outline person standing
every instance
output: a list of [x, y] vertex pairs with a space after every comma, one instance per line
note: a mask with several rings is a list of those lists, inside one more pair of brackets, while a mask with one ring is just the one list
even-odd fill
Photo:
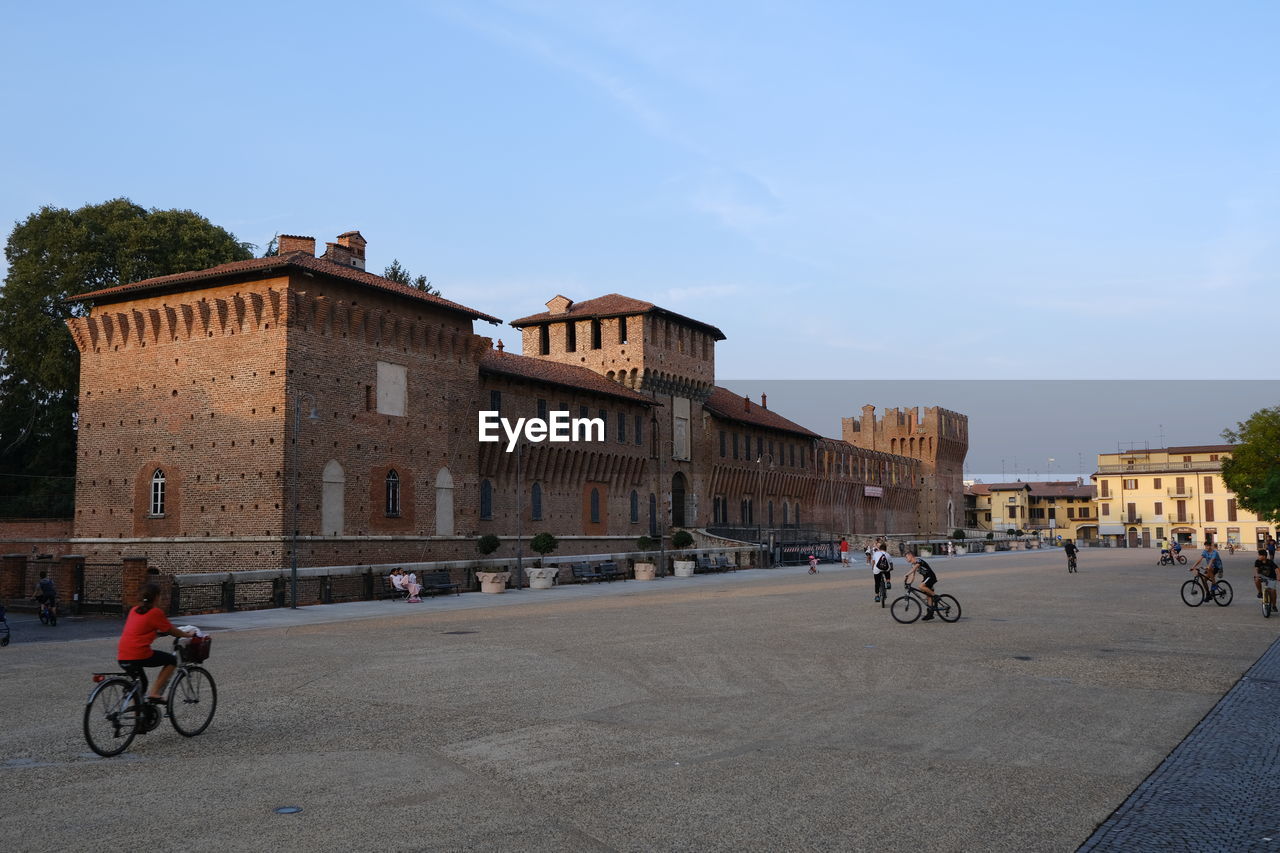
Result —
[[839, 543], [839, 547], [842, 565], [846, 566], [850, 566], [849, 553], [849, 544], [846, 537], [842, 537]]

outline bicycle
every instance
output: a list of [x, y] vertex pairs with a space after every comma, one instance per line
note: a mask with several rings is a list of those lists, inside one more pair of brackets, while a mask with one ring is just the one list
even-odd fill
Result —
[[957, 622], [961, 615], [961, 608], [959, 603], [952, 595], [934, 593], [934, 604], [930, 607], [924, 593], [909, 583], [904, 583], [905, 591], [903, 595], [893, 601], [890, 611], [895, 620], [903, 624], [909, 624], [919, 619], [926, 610], [934, 612], [945, 622], [952, 623]]
[[1166, 566], [1175, 564], [1175, 562], [1184, 566], [1187, 562], [1187, 558], [1180, 554], [1172, 555], [1166, 551], [1162, 551], [1161, 556], [1158, 562], [1157, 566]]
[[49, 626], [56, 626], [58, 613], [56, 600], [49, 600], [38, 598], [33, 599], [39, 602], [39, 609], [38, 613], [40, 622], [44, 625]]
[[83, 716], [83, 732], [90, 748], [102, 757], [112, 757], [126, 750], [137, 735], [153, 731], [167, 715], [175, 730], [186, 738], [202, 734], [211, 722], [217, 706], [216, 685], [210, 673], [198, 664], [208, 659], [211, 637], [198, 637], [185, 644], [176, 639], [173, 646], [179, 662], [166, 693], [163, 716], [159, 704], [146, 701], [148, 682], [144, 667], [128, 666], [124, 672], [94, 673], [92, 678], [96, 685], [87, 698]]
[[1233, 598], [1233, 591], [1229, 583], [1220, 579], [1209, 580], [1207, 576], [1197, 572], [1197, 576], [1186, 581], [1181, 587], [1181, 597], [1185, 604], [1192, 607], [1196, 607], [1203, 603], [1207, 597], [1211, 599], [1220, 606], [1228, 606]]
[[1068, 557], [1067, 567], [1069, 573], [1078, 573], [1077, 560], [1076, 556], [1074, 554]]
[[888, 602], [888, 590], [891, 589], [891, 574], [892, 568], [888, 569], [882, 569], [876, 576], [878, 584], [877, 596], [876, 600], [880, 603], [882, 609], [886, 607]]

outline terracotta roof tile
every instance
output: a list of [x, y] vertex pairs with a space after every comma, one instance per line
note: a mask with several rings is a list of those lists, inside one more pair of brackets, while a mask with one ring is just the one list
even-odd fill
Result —
[[68, 302], [90, 300], [101, 302], [121, 301], [154, 291], [191, 289], [186, 285], [205, 284], [226, 277], [291, 269], [300, 269], [425, 302], [495, 324], [501, 323], [499, 319], [438, 296], [432, 295], [373, 274], [301, 252], [296, 252], [281, 256], [249, 259], [220, 265], [211, 268], [157, 277], [81, 294], [67, 298]]
[[723, 387], [716, 386], [710, 397], [704, 404], [704, 408], [719, 417], [761, 427], [794, 433], [813, 438], [821, 438], [820, 435], [770, 410], [763, 408], [756, 402], [751, 402], [749, 408], [745, 406], [743, 397]]
[[584, 367], [492, 350], [481, 355], [480, 371], [506, 375], [590, 392], [651, 406], [658, 405], [653, 399], [621, 385]]
[[717, 327], [665, 309], [652, 303], [614, 293], [577, 303], [572, 303], [566, 311], [558, 314], [547, 311], [511, 321], [510, 325], [516, 328], [571, 319], [599, 318], [651, 313], [657, 313], [703, 329], [712, 334], [716, 340], [724, 340], [725, 336]]

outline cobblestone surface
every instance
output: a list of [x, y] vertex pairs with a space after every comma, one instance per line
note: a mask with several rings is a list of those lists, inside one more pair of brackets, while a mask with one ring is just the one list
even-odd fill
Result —
[[1276, 807], [1275, 792], [1280, 754], [1280, 727], [1277, 723], [1277, 710], [1280, 706], [1280, 639], [1270, 647], [1190, 734], [1078, 850], [1085, 851], [1242, 851], [1280, 850], [1280, 810]]

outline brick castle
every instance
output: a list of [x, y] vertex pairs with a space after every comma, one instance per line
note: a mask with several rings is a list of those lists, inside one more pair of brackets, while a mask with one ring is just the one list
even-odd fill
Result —
[[[141, 555], [165, 572], [283, 568], [289, 565], [296, 524], [299, 564], [309, 567], [473, 557], [475, 536], [493, 532], [505, 541], [496, 557], [514, 554], [514, 538], [547, 529], [562, 539], [562, 554], [630, 550], [639, 535], [666, 535], [674, 528], [809, 528], [833, 535], [948, 534], [963, 515], [962, 465], [967, 446], [967, 418], [943, 409], [891, 410], [878, 420], [871, 405], [843, 423], [842, 439], [825, 438], [756, 402], [715, 385], [715, 346], [725, 335], [713, 326], [637, 299], [613, 294], [578, 303], [557, 295], [543, 312], [511, 322], [523, 332], [523, 356], [505, 352], [472, 328], [499, 319], [364, 271], [367, 241], [355, 230], [341, 235], [318, 257], [312, 237], [282, 236], [278, 255], [122, 285], [77, 296], [90, 310], [67, 322], [81, 356], [76, 505], [71, 548], [91, 559]], [[604, 442], [525, 443], [515, 452], [477, 439], [477, 412], [494, 409], [511, 419], [564, 411], [605, 421]]]

